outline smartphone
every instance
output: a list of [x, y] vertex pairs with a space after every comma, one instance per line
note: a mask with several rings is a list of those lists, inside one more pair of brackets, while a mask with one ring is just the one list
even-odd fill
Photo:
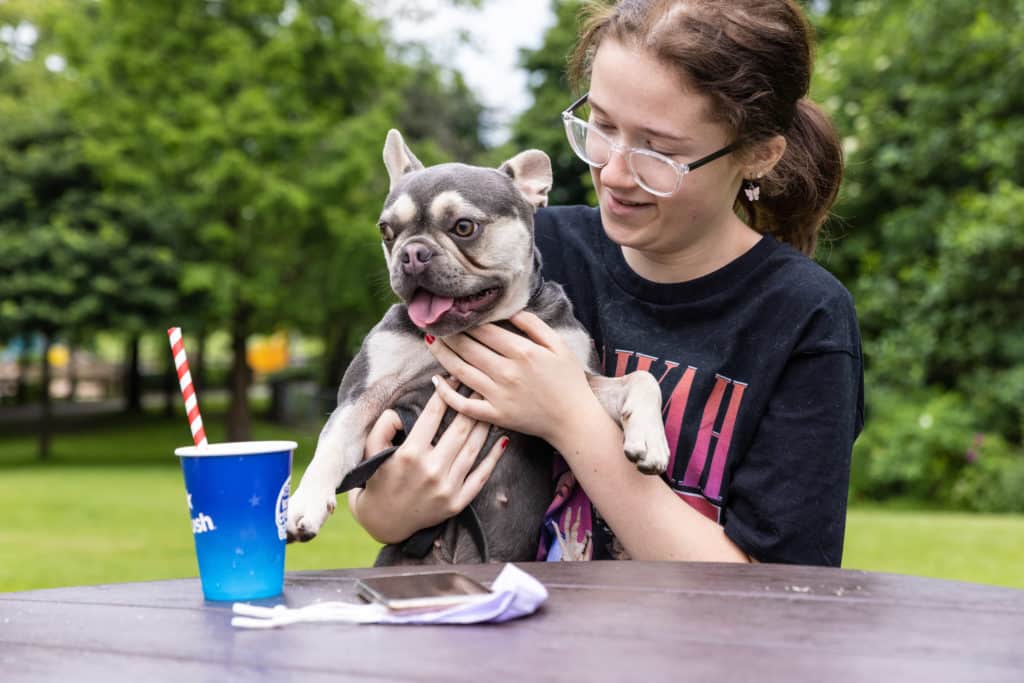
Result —
[[478, 600], [491, 593], [489, 589], [469, 577], [457, 572], [439, 572], [433, 573], [404, 574], [391, 576], [358, 579], [356, 585], [358, 595], [369, 602], [376, 602], [394, 610], [416, 610], [452, 606]]

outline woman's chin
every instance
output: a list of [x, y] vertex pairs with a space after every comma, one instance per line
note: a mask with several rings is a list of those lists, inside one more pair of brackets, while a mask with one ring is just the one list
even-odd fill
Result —
[[639, 247], [643, 242], [643, 236], [649, 232], [650, 222], [638, 224], [631, 221], [627, 222], [614, 215], [609, 215], [602, 205], [601, 210], [602, 225], [606, 236], [617, 245], [625, 247]]

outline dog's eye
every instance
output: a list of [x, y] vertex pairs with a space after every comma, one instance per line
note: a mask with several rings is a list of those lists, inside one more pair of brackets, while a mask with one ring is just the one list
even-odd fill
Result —
[[469, 219], [464, 218], [457, 220], [451, 230], [452, 233], [458, 237], [463, 238], [468, 238], [474, 235], [477, 231], [479, 226], [476, 222]]
[[395, 236], [394, 231], [390, 225], [386, 222], [382, 221], [378, 223], [378, 225], [382, 238], [386, 242], [391, 242]]

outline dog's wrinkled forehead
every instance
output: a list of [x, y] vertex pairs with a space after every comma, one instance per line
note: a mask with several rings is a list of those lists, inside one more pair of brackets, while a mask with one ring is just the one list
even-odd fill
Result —
[[401, 178], [388, 195], [381, 216], [382, 220], [398, 224], [416, 224], [424, 227], [439, 223], [445, 224], [463, 217], [472, 218], [479, 221], [510, 217], [530, 222], [534, 209], [515, 186], [511, 178], [498, 170], [455, 163], [446, 163], [409, 173]]

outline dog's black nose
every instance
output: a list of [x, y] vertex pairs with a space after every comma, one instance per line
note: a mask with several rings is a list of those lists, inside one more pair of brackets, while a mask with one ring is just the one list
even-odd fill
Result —
[[433, 253], [430, 248], [422, 244], [411, 244], [404, 247], [401, 253], [401, 260], [403, 271], [407, 274], [414, 275], [423, 272], [433, 256]]

